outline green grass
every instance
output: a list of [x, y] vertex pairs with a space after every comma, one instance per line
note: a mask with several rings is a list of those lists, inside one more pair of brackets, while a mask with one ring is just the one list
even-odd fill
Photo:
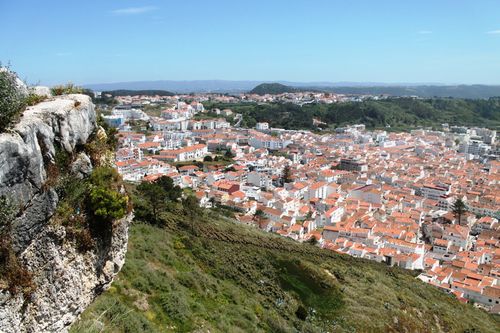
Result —
[[[460, 304], [455, 298], [417, 280], [412, 272], [338, 254], [306, 244], [301, 244], [234, 223], [214, 212], [205, 211], [205, 216], [196, 221], [194, 230], [181, 216], [168, 213], [163, 215], [165, 228], [136, 223], [131, 228], [126, 263], [109, 290], [102, 294], [83, 314], [80, 321], [73, 325], [70, 332], [188, 332], [192, 331], [229, 332], [365, 332], [461, 332], [473, 328], [480, 332], [495, 332], [500, 330], [498, 318], [467, 305]], [[302, 306], [302, 317], [297, 314]]]

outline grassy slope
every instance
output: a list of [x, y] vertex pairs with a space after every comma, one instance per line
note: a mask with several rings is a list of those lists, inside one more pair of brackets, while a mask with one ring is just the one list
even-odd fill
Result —
[[[411, 272], [337, 254], [306, 244], [301, 244], [226, 221], [220, 217], [211, 216], [197, 222], [194, 235], [191, 224], [169, 214], [167, 227], [163, 229], [143, 224], [132, 225], [126, 264], [111, 288], [98, 298], [84, 313], [80, 321], [73, 326], [71, 332], [155, 332], [181, 331], [240, 332], [392, 332], [408, 331], [413, 332], [461, 332], [475, 327], [476, 332], [498, 332], [500, 328], [499, 319], [468, 305], [462, 305], [452, 297], [415, 279]], [[299, 319], [296, 312], [300, 305], [308, 312], [306, 321]]]

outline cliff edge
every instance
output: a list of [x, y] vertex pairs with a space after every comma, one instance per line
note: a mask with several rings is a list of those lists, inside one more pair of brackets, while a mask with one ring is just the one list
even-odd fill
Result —
[[67, 230], [62, 224], [50, 223], [60, 200], [51, 178], [51, 168], [61, 151], [70, 157], [70, 169], [77, 178], [92, 172], [92, 163], [84, 148], [95, 136], [98, 129], [94, 107], [89, 96], [78, 94], [51, 97], [25, 110], [20, 120], [8, 131], [0, 134], [0, 196], [11, 198], [15, 204], [14, 217], [8, 221], [1, 221], [0, 225], [8, 225], [9, 250], [29, 277], [31, 287], [29, 292], [14, 292], [4, 283], [0, 285], [0, 332], [65, 332], [97, 295], [107, 288], [123, 265], [127, 246], [130, 215], [113, 222], [110, 233], [91, 248], [84, 251], [79, 250], [72, 241], [67, 241]]

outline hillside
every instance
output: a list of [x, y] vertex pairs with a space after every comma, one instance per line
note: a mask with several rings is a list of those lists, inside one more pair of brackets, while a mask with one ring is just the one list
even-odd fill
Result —
[[292, 87], [288, 86], [278, 83], [263, 83], [253, 88], [249, 93], [254, 94], [262, 95], [269, 94], [276, 94], [289, 93], [298, 91], [297, 89]]
[[496, 332], [500, 329], [499, 319], [469, 305], [463, 305], [453, 297], [415, 279], [414, 273], [372, 262], [334, 253], [308, 244], [302, 244], [231, 222], [213, 212], [205, 212], [203, 217], [197, 217], [192, 224], [178, 212], [163, 214], [162, 219], [166, 225], [162, 228], [136, 222], [131, 228], [126, 262], [111, 288], [99, 297], [83, 314], [80, 321], [73, 325], [71, 332], [264, 332]]
[[371, 128], [384, 128], [388, 126], [394, 129], [404, 130], [421, 126], [432, 126], [440, 128], [443, 123], [454, 125], [479, 126], [494, 128], [500, 128], [500, 99], [496, 98], [486, 100], [450, 99], [444, 98], [428, 99], [394, 98], [383, 100], [368, 100], [361, 102], [337, 103], [327, 105], [323, 104], [308, 104], [303, 106], [279, 103], [271, 104], [252, 104], [248, 103], [232, 104], [211, 104], [205, 103], [205, 108], [230, 108], [235, 112], [243, 114], [243, 126], [252, 127], [258, 122], [267, 122], [273, 127], [289, 129], [314, 129], [313, 118], [323, 121], [331, 128], [347, 124], [362, 123]]
[[322, 88], [318, 88], [325, 91], [329, 91], [341, 94], [359, 94], [380, 95], [385, 94], [393, 96], [418, 96], [423, 98], [442, 97], [477, 99], [483, 99], [500, 96], [500, 86], [486, 85], [418, 85], [414, 86], [369, 86], [355, 87], [345, 86]]

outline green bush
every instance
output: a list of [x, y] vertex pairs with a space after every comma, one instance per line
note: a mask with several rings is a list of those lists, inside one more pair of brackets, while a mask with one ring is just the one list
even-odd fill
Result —
[[114, 168], [108, 167], [99, 167], [94, 169], [90, 177], [90, 189], [89, 196], [90, 208], [94, 216], [102, 220], [109, 221], [121, 218], [126, 215], [128, 201], [127, 196], [119, 192], [120, 190], [121, 179], [119, 174]]
[[106, 221], [111, 221], [115, 219], [119, 219], [125, 216], [127, 208], [127, 197], [114, 190], [100, 186], [96, 186], [90, 190], [90, 204], [94, 215], [99, 218]]
[[16, 78], [15, 74], [11, 72], [8, 69], [0, 72], [0, 132], [6, 129], [17, 117], [26, 106], [26, 102], [25, 97], [19, 89], [16, 82]]
[[116, 186], [120, 181], [120, 176], [117, 171], [113, 168], [109, 167], [99, 167], [94, 169], [90, 177], [91, 184], [98, 186], [107, 187], [113, 186], [114, 189]]

